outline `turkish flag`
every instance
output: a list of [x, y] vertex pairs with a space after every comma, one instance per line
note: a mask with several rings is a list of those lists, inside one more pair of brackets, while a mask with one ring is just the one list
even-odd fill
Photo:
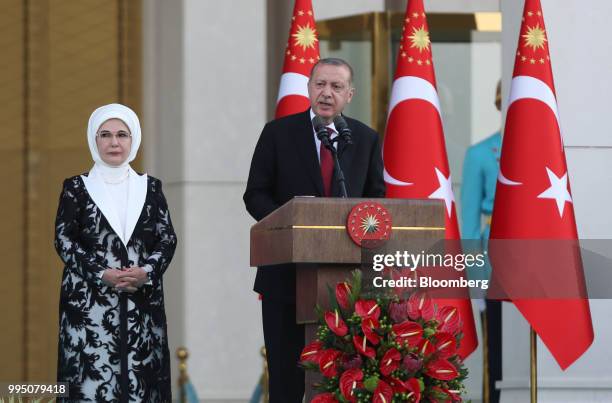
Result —
[[[384, 175], [387, 186], [387, 198], [419, 198], [440, 199], [444, 201], [446, 216], [446, 239], [460, 239], [450, 173], [446, 152], [439, 100], [437, 92], [427, 20], [422, 0], [408, 0], [390, 102], [383, 149]], [[463, 339], [458, 353], [465, 359], [478, 345], [470, 298], [437, 300], [439, 304], [450, 305], [457, 307], [463, 322]]]
[[489, 251], [492, 263], [494, 283], [499, 285], [544, 342], [562, 369], [567, 368], [588, 349], [594, 337], [577, 239], [577, 232], [559, 119], [545, 24], [539, 0], [526, 0], [524, 8], [508, 105], [489, 245]]
[[307, 89], [307, 83], [312, 68], [319, 59], [319, 46], [313, 10], [311, 0], [295, 0], [294, 8], [288, 42], [285, 51], [283, 73], [281, 77], [275, 115], [276, 118], [302, 112], [310, 106]]

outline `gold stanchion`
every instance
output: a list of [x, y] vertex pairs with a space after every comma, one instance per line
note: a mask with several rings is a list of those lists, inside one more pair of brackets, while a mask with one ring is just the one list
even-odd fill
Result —
[[530, 328], [530, 387], [531, 403], [537, 403], [537, 334], [531, 326]]
[[262, 391], [263, 397], [263, 403], [269, 403], [269, 375], [268, 368], [266, 350], [263, 346], [260, 351], [263, 358], [263, 370], [261, 380]]
[[184, 385], [188, 382], [187, 368], [187, 364], [186, 362], [189, 355], [188, 350], [184, 347], [178, 347], [176, 353], [176, 355], [179, 361], [179, 366], [178, 364], [179, 372], [178, 382], [179, 392], [179, 403], [186, 403], [186, 397], [184, 389]]
[[481, 312], [482, 340], [483, 338], [483, 386], [482, 393], [483, 403], [490, 403], [490, 391], [489, 387], [490, 377], [489, 361], [488, 338], [489, 339], [487, 322], [488, 322], [487, 314], [486, 310]]

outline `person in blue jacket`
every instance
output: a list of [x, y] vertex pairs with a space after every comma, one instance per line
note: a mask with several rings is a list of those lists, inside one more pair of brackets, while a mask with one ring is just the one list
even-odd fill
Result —
[[[469, 244], [477, 244], [481, 252], [487, 250], [494, 199], [498, 173], [502, 141], [502, 136], [500, 130], [480, 142], [469, 147], [464, 158], [463, 177], [461, 192], [462, 238]], [[484, 359], [485, 363], [483, 385], [483, 402], [498, 403], [500, 392], [495, 388], [495, 382], [501, 379], [502, 360], [501, 337], [501, 305], [499, 301], [480, 300], [481, 316], [485, 341]], [[488, 263], [484, 268], [468, 272], [468, 276], [472, 279], [490, 279], [491, 269]], [[498, 82], [495, 99], [496, 108], [501, 111], [501, 82]]]

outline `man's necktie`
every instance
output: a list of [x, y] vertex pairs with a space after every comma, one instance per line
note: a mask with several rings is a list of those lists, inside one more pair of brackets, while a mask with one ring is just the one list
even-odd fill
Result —
[[[333, 159], [331, 151], [324, 146], [322, 141], [320, 147], [320, 163], [322, 179], [323, 179], [324, 196], [328, 197], [331, 196], [332, 179], [333, 175], [334, 166]], [[331, 138], [334, 132], [331, 128], [327, 128]]]

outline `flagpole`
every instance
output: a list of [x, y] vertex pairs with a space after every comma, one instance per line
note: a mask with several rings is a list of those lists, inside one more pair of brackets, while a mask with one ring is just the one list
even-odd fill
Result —
[[537, 335], [532, 326], [530, 326], [530, 393], [531, 397], [530, 402], [533, 403], [537, 403]]
[[489, 387], [490, 377], [489, 361], [488, 338], [488, 327], [487, 323], [488, 321], [486, 309], [481, 312], [481, 319], [483, 346], [483, 403], [490, 403], [490, 391]]
[[176, 355], [179, 361], [179, 366], [178, 364], [179, 372], [178, 382], [179, 390], [179, 403], [186, 403], [187, 399], [185, 391], [185, 385], [188, 381], [187, 368], [187, 364], [186, 362], [189, 356], [188, 351], [185, 347], [179, 347], [176, 351]]

